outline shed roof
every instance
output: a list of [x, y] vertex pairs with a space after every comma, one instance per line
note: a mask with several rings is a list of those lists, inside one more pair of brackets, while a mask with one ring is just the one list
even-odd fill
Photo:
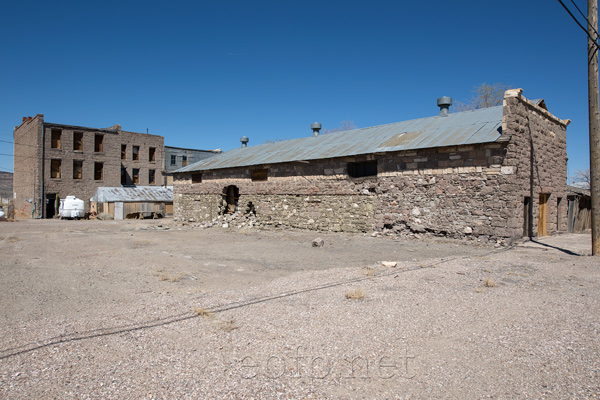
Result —
[[491, 142], [496, 141], [501, 134], [503, 107], [498, 106], [488, 108], [456, 113], [443, 117], [438, 116], [418, 119], [318, 136], [295, 139], [231, 150], [200, 161], [177, 170], [175, 173], [290, 162], [321, 159], [387, 152]]
[[131, 187], [99, 187], [91, 199], [91, 201], [100, 202], [173, 202], [173, 194], [172, 187], [138, 186], [133, 186]]

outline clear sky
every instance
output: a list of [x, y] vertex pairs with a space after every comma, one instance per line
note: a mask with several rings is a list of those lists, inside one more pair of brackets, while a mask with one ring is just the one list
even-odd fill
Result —
[[[252, 146], [268, 140], [297, 138], [311, 135], [310, 124], [318, 120], [326, 128], [336, 128], [342, 120], [352, 120], [358, 128], [437, 115], [436, 98], [446, 95], [466, 102], [474, 87], [482, 83], [501, 83], [525, 89], [523, 95], [530, 99], [544, 98], [551, 113], [572, 121], [567, 130], [568, 140], [569, 172], [589, 167], [586, 36], [556, 0], [452, 1], [312, 1], [308, 0], [159, 2], [155, 1], [19, 1], [3, 1], [0, 10], [0, 154], [13, 154], [12, 133], [23, 117], [44, 114], [47, 122], [104, 128], [119, 123], [124, 130], [164, 135], [166, 146], [228, 150], [240, 146], [239, 137], [248, 136]], [[0, 171], [12, 171], [12, 157], [0, 155]], [[585, 14], [586, 1], [575, 1]]]

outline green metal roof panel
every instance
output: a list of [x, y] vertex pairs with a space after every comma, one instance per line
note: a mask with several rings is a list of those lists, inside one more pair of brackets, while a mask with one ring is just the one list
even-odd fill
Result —
[[187, 166], [176, 171], [176, 173], [280, 163], [341, 157], [348, 156], [429, 148], [493, 142], [497, 140], [501, 133], [503, 106], [488, 108], [451, 114], [444, 117], [438, 116], [412, 120], [312, 137], [308, 137], [234, 149]]

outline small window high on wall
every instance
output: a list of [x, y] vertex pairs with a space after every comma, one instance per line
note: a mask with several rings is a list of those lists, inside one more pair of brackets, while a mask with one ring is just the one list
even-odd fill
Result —
[[59, 129], [52, 129], [51, 132], [51, 148], [58, 149], [62, 148], [61, 147], [61, 137], [62, 131]]
[[252, 170], [252, 181], [267, 181], [268, 179], [268, 169], [255, 169], [257, 170]]
[[371, 176], [377, 176], [377, 163], [376, 159], [371, 161], [357, 162], [348, 163], [348, 174], [350, 177], [357, 178]]

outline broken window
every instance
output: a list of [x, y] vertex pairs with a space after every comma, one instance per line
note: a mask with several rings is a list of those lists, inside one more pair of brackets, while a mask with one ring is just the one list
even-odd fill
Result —
[[149, 178], [149, 184], [153, 185], [154, 183], [155, 185], [155, 171], [154, 169], [150, 169], [149, 171], [149, 175], [148, 180]]
[[133, 169], [132, 178], [133, 184], [138, 184], [139, 182], [139, 169], [135, 169], [135, 168]]
[[152, 147], [150, 147], [149, 150], [149, 161], [151, 162], [155, 162], [155, 158], [156, 148]]
[[170, 164], [172, 165], [176, 165], [176, 155], [171, 155]]
[[83, 132], [74, 132], [73, 135], [73, 150], [76, 151], [83, 151]]
[[252, 170], [252, 181], [267, 181], [268, 179], [268, 169], [254, 169], [256, 170]]
[[138, 146], [133, 146], [132, 154], [132, 158], [134, 161], [138, 161], [139, 159], [139, 151], [140, 147]]
[[73, 160], [73, 179], [82, 179], [82, 171], [83, 161], [79, 160]]
[[192, 173], [192, 183], [201, 183], [202, 181], [202, 173]]
[[94, 165], [94, 179], [97, 180], [103, 180], [103, 163], [101, 162], [95, 162]]
[[376, 159], [371, 161], [357, 162], [348, 163], [348, 172], [349, 176], [355, 178], [371, 176], [377, 176], [377, 163]]
[[121, 147], [121, 158], [122, 160], [126, 160], [127, 146], [126, 144], [122, 144]]
[[51, 148], [58, 149], [62, 148], [61, 147], [61, 137], [62, 131], [59, 129], [52, 129], [51, 132]]
[[182, 166], [187, 166], [187, 156], [182, 156]]
[[61, 160], [59, 159], [52, 159], [51, 162], [51, 178], [56, 179], [60, 179], [61, 177]]
[[127, 175], [127, 171], [125, 167], [122, 164], [121, 169], [121, 185], [127, 185], [128, 183]]
[[95, 135], [94, 150], [96, 152], [103, 152], [103, 135], [101, 134], [97, 134]]

